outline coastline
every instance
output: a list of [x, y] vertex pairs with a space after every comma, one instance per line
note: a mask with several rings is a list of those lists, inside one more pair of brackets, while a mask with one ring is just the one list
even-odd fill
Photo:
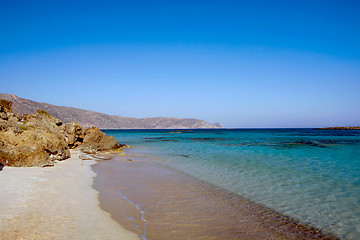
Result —
[[138, 234], [143, 239], [285, 239], [338, 239], [338, 238], [307, 225], [302, 224], [292, 219], [267, 208], [224, 190], [218, 188], [175, 170], [162, 166], [149, 156], [142, 156], [137, 152], [125, 151], [126, 155], [107, 161], [99, 162], [91, 167], [98, 173], [93, 186], [100, 192], [100, 207], [111, 214], [114, 219], [127, 229]]
[[3, 183], [0, 189], [1, 194], [0, 203], [0, 239], [120, 239], [139, 239], [136, 234], [126, 230], [111, 218], [110, 214], [102, 210], [99, 206], [98, 193], [92, 186], [96, 173], [92, 171], [91, 166], [96, 162], [92, 160], [84, 161], [80, 159], [78, 151], [72, 151], [70, 159], [56, 163], [54, 167], [41, 168], [37, 167], [24, 168], [20, 167], [4, 167], [0, 172], [0, 182]]

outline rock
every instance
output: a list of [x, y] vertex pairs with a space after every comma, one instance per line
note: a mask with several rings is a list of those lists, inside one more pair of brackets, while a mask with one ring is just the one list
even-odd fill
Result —
[[108, 136], [98, 128], [92, 127], [84, 130], [78, 122], [70, 122], [63, 126], [62, 121], [43, 110], [38, 110], [33, 114], [25, 114], [21, 116], [12, 112], [12, 103], [5, 100], [0, 100], [0, 164], [7, 166], [21, 167], [24, 166], [53, 166], [55, 161], [63, 160], [70, 157], [70, 148], [77, 148], [88, 154], [95, 154], [100, 151], [109, 150], [119, 151], [123, 145], [118, 145], [116, 140], [112, 136]]
[[94, 158], [89, 155], [85, 154], [81, 154], [83, 155], [79, 155], [79, 158], [83, 160], [94, 160]]
[[98, 144], [93, 144], [95, 143], [89, 144], [90, 143], [86, 144], [82, 144], [77, 148], [80, 150], [84, 153], [89, 154], [96, 154], [98, 151]]
[[84, 131], [79, 123], [73, 121], [66, 124], [63, 129], [66, 140], [70, 148], [75, 148], [80, 145], [83, 141], [84, 137]]
[[5, 99], [0, 99], [0, 112], [11, 113], [13, 113], [12, 107], [12, 103], [11, 101], [3, 100]]
[[70, 148], [77, 148], [84, 152], [88, 154], [95, 154], [100, 151], [116, 149], [121, 149], [119, 148], [124, 145], [118, 145], [116, 140], [112, 136], [108, 136], [104, 133], [97, 127], [91, 127], [84, 130], [79, 123], [75, 122], [70, 122], [65, 125], [62, 128], [63, 133]]
[[12, 102], [6, 100], [0, 99], [0, 119], [7, 120], [8, 120], [8, 113], [12, 113]]
[[102, 160], [109, 160], [113, 158], [111, 157], [107, 157], [95, 155], [93, 156], [95, 159]]
[[8, 118], [7, 114], [5, 112], [1, 112], [0, 114], [0, 118], [4, 120], [7, 120]]
[[6, 166], [22, 167], [25, 166], [52, 166], [54, 161], [66, 159], [70, 157], [70, 152], [64, 136], [60, 132], [59, 126], [61, 121], [42, 110], [34, 114], [26, 115], [20, 117], [13, 113], [10, 104], [0, 100], [0, 113], [6, 113], [8, 117], [8, 120], [0, 120], [0, 163]]
[[97, 151], [101, 151], [115, 149], [119, 148], [117, 142], [112, 136], [108, 136], [104, 133], [98, 128], [94, 127], [92, 127], [85, 130], [83, 142], [79, 147], [83, 149], [93, 149]]

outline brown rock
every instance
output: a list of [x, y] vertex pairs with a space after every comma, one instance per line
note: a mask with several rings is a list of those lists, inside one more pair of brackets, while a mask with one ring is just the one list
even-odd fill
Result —
[[111, 136], [108, 136], [99, 129], [95, 127], [91, 127], [84, 130], [79, 123], [75, 122], [70, 122], [65, 125], [62, 128], [63, 133], [70, 148], [78, 148], [85, 153], [90, 154], [95, 154], [99, 151], [114, 149], [121, 147], [116, 143], [118, 142]]
[[3, 112], [1, 112], [0, 115], [0, 119], [7, 120], [8, 118], [7, 113]]
[[11, 113], [13, 113], [12, 107], [12, 103], [11, 101], [3, 100], [5, 99], [0, 99], [0, 112]]
[[70, 122], [65, 125], [64, 126], [63, 130], [67, 143], [69, 144], [69, 148], [75, 148], [83, 142], [84, 136], [84, 131], [79, 123], [72, 121], [74, 122]]
[[39, 110], [34, 114], [25, 114], [20, 116], [12, 112], [12, 103], [4, 100], [0, 100], [0, 164], [7, 166], [52, 166], [55, 160], [63, 160], [70, 157], [70, 153], [69, 148], [78, 148], [84, 152], [90, 154], [95, 154], [99, 151], [115, 149], [115, 151], [121, 149], [114, 138], [101, 132], [99, 128], [93, 127], [84, 130], [79, 123], [73, 122], [63, 125], [62, 121], [43, 110]]
[[107, 136], [105, 135], [104, 137], [100, 139], [99, 146], [100, 144], [100, 150], [107, 150], [114, 149], [118, 148], [118, 145], [116, 140], [111, 136]]
[[6, 120], [0, 120], [0, 164], [7, 166], [13, 166], [17, 167], [24, 166], [51, 166], [55, 160], [63, 160], [70, 157], [70, 153], [68, 149], [68, 145], [59, 127], [62, 124], [60, 120], [41, 110], [34, 114], [19, 117], [11, 112], [11, 104], [4, 105], [2, 101], [0, 101], [1, 106], [0, 111], [2, 113], [6, 113], [9, 118]]
[[119, 147], [116, 140], [111, 136], [108, 136], [104, 133], [98, 128], [94, 127], [92, 127], [85, 130], [83, 142], [80, 146], [80, 148], [84, 150], [93, 149], [97, 151], [101, 151], [106, 150], [115, 149]]
[[0, 119], [7, 120], [8, 120], [8, 113], [12, 113], [12, 102], [6, 100], [0, 99]]

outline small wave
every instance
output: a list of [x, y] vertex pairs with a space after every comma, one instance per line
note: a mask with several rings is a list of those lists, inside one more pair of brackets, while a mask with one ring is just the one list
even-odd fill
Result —
[[145, 212], [141, 207], [140, 205], [131, 200], [126, 196], [121, 193], [121, 190], [117, 189], [117, 192], [119, 196], [127, 201], [131, 204], [135, 206], [140, 212], [141, 213], [141, 217], [140, 217], [143, 222], [144, 222], [143, 233], [141, 236], [141, 239], [146, 240], [148, 240], [146, 236], [147, 232], [146, 233], [146, 228], [148, 224], [148, 220], [145, 217]]

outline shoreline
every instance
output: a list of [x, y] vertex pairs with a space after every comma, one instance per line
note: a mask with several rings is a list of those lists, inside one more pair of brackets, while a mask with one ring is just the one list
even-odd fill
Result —
[[172, 169], [160, 165], [153, 159], [126, 151], [127, 155], [93, 165], [92, 167], [98, 174], [93, 185], [100, 193], [100, 207], [111, 214], [114, 219], [130, 231], [135, 232], [144, 239], [279, 239], [339, 239], [329, 233], [325, 233], [308, 225], [299, 223], [298, 221], [224, 190], [203, 182], [195, 178]]
[[57, 162], [54, 167], [41, 168], [37, 167], [4, 167], [0, 172], [0, 182], [3, 183], [0, 189], [1, 194], [0, 203], [0, 239], [120, 239], [139, 239], [136, 234], [126, 230], [111, 218], [110, 214], [102, 210], [99, 206], [98, 192], [92, 186], [96, 173], [92, 171], [91, 166], [96, 162], [92, 160], [84, 161], [80, 159], [78, 151], [71, 151], [71, 158], [63, 161]]

